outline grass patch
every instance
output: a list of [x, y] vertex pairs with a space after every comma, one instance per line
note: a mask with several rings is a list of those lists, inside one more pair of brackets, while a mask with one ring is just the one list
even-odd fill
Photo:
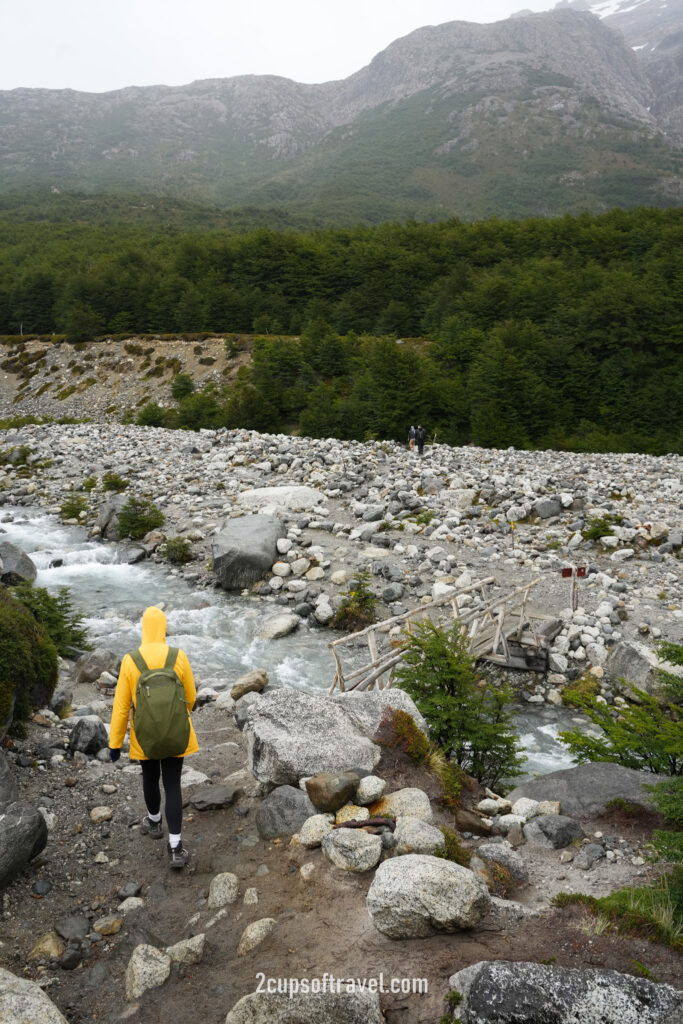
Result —
[[600, 898], [578, 893], [574, 894], [560, 893], [553, 900], [554, 905], [561, 907], [571, 904], [583, 905], [597, 920], [601, 929], [605, 930], [600, 921], [605, 920], [607, 924], [623, 934], [642, 937], [668, 946], [683, 953], [683, 866], [677, 865], [672, 872], [647, 886], [625, 888]]

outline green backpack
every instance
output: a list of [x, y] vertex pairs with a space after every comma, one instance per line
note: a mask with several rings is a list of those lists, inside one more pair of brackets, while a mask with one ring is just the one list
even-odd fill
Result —
[[133, 726], [137, 740], [147, 758], [160, 759], [184, 754], [190, 737], [190, 722], [183, 684], [174, 668], [179, 652], [177, 648], [169, 648], [164, 667], [150, 670], [139, 650], [129, 653], [140, 674], [136, 687], [136, 697], [133, 715]]

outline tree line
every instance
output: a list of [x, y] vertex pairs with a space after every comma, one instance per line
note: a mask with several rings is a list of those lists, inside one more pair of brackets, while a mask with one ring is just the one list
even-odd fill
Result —
[[259, 334], [251, 364], [226, 393], [184, 396], [174, 414], [179, 421], [207, 418], [256, 429], [298, 430], [316, 436], [404, 438], [407, 423], [419, 420], [441, 441], [482, 445], [661, 452], [680, 450], [683, 384], [681, 349], [683, 278], [681, 254], [683, 211], [646, 209], [551, 219], [396, 224], [309, 232], [260, 229], [247, 232], [162, 230], [130, 225], [5, 223], [0, 249], [0, 335], [65, 333], [73, 341], [116, 334], [214, 332]]

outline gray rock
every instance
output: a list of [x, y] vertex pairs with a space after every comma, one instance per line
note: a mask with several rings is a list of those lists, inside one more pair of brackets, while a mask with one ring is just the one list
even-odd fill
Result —
[[118, 541], [120, 538], [118, 523], [119, 515], [121, 510], [128, 500], [128, 495], [121, 493], [110, 496], [101, 507], [98, 513], [96, 524], [100, 531], [100, 535], [107, 540]]
[[226, 1016], [225, 1024], [323, 1024], [384, 1024], [384, 1015], [380, 1012], [379, 993], [305, 993], [299, 992], [276, 994], [256, 992], [243, 997]]
[[360, 829], [339, 828], [327, 832], [322, 838], [321, 845], [323, 854], [330, 863], [343, 870], [355, 873], [362, 873], [375, 867], [379, 862], [382, 852], [382, 841], [380, 836], [368, 833]]
[[268, 639], [276, 639], [284, 637], [293, 632], [299, 625], [301, 620], [298, 615], [291, 613], [282, 613], [266, 620], [260, 629], [258, 635], [263, 638]]
[[359, 731], [370, 739], [376, 739], [383, 718], [393, 709], [404, 711], [409, 714], [424, 733], [428, 732], [427, 724], [410, 696], [398, 687], [392, 687], [388, 689], [365, 692], [349, 691], [332, 696], [332, 702], [340, 707], [351, 720]]
[[118, 673], [118, 667], [121, 659], [114, 652], [104, 648], [98, 648], [81, 656], [76, 663], [76, 677], [74, 682], [78, 685], [90, 682], [94, 682], [105, 672], [110, 672], [115, 675]]
[[396, 854], [400, 855], [415, 854], [422, 854], [435, 855], [438, 849], [443, 849], [445, 845], [445, 838], [441, 830], [415, 817], [397, 817], [394, 834]]
[[37, 573], [36, 567], [30, 558], [22, 549], [7, 541], [0, 541], [0, 560], [2, 564], [0, 571], [0, 582], [6, 585], [12, 585], [25, 581], [32, 582], [36, 579]]
[[673, 666], [663, 663], [652, 649], [640, 642], [623, 640], [616, 644], [605, 661], [604, 667], [607, 678], [611, 680], [623, 679], [656, 696], [663, 691], [658, 669], [664, 668], [675, 675], [683, 677], [683, 666]]
[[561, 815], [542, 815], [534, 818], [524, 826], [523, 831], [524, 837], [527, 843], [558, 849], [564, 848], [576, 839], [582, 838], [584, 833], [580, 825], [574, 819]]
[[59, 716], [63, 715], [71, 706], [73, 698], [73, 692], [71, 688], [68, 684], [60, 684], [55, 690], [49, 702], [49, 709]]
[[80, 915], [73, 915], [66, 918], [62, 918], [55, 922], [54, 929], [60, 936], [68, 942], [76, 942], [84, 939], [90, 930], [90, 922], [87, 917]]
[[239, 942], [236, 954], [238, 956], [243, 956], [249, 953], [258, 946], [270, 935], [277, 925], [277, 921], [272, 918], [264, 918], [248, 924], [243, 932]]
[[523, 1020], [535, 1024], [636, 1024], [663, 1024], [666, 1015], [683, 1005], [683, 994], [672, 987], [602, 969], [572, 969], [534, 963], [497, 961], [483, 961], [461, 970], [449, 979], [451, 989], [460, 992], [463, 998], [457, 1009], [463, 1024], [520, 1024], [520, 1007], [524, 1007]]
[[522, 857], [507, 843], [502, 843], [485, 843], [477, 848], [471, 861], [470, 868], [478, 874], [482, 874], [475, 863], [476, 859], [485, 866], [491, 864], [499, 864], [508, 871], [515, 886], [522, 886], [527, 884], [529, 880], [528, 868]]
[[380, 749], [363, 735], [339, 706], [325, 697], [309, 695], [293, 689], [281, 688], [262, 695], [248, 713], [245, 728], [248, 743], [247, 756], [248, 768], [258, 781], [277, 784], [298, 783], [299, 779], [325, 771], [334, 773], [346, 770], [350, 765], [371, 772], [380, 759]]
[[239, 881], [236, 875], [229, 872], [224, 872], [217, 875], [211, 880], [207, 904], [210, 909], [218, 909], [236, 902], [239, 892]]
[[573, 860], [573, 866], [578, 869], [586, 871], [592, 869], [597, 862], [605, 857], [605, 850], [601, 844], [597, 843], [589, 843], [581, 848]]
[[[0, 967], [0, 1019], [3, 1024], [68, 1024], [66, 1019], [36, 982], [21, 978]], [[381, 1019], [378, 1015], [377, 1020]]]
[[328, 814], [316, 814], [307, 819], [301, 827], [299, 831], [299, 842], [305, 848], [310, 849], [320, 847], [324, 835], [331, 830], [334, 822], [334, 815], [330, 813]]
[[316, 810], [307, 795], [297, 788], [287, 785], [283, 785], [273, 790], [260, 805], [256, 813], [256, 825], [259, 833], [264, 840], [284, 836], [290, 836], [297, 832], [308, 818], [315, 814]]
[[5, 806], [0, 814], [0, 889], [46, 847], [48, 834], [47, 826], [41, 813], [34, 807], [21, 801], [16, 801]]
[[544, 519], [561, 514], [562, 510], [562, 504], [558, 498], [545, 497], [539, 499], [532, 504], [532, 511], [534, 515]]
[[0, 812], [1, 814], [5, 806], [14, 802], [18, 799], [19, 793], [17, 784], [12, 774], [4, 754], [0, 749]]
[[275, 516], [261, 515], [251, 515], [227, 521], [223, 529], [213, 538], [212, 547], [213, 569], [222, 587], [227, 590], [241, 589], [250, 586], [261, 578], [271, 567], [277, 559], [277, 540], [284, 536], [286, 532], [281, 520]]
[[386, 788], [386, 781], [376, 776], [368, 775], [361, 778], [359, 783], [355, 798], [355, 803], [361, 806], [366, 806], [378, 800], [383, 794]]
[[174, 963], [189, 964], [197, 964], [201, 962], [203, 956], [205, 944], [205, 933], [200, 933], [189, 938], [178, 942], [166, 949], [166, 953]]
[[93, 756], [97, 754], [100, 750], [108, 746], [108, 736], [106, 728], [100, 718], [95, 715], [89, 715], [78, 719], [69, 736], [69, 747], [72, 752], [78, 751]]
[[489, 910], [490, 900], [486, 885], [466, 868], [445, 859], [420, 855], [407, 855], [382, 862], [378, 868], [367, 895], [367, 907], [374, 925], [380, 931], [392, 938], [426, 937], [439, 932], [453, 932], [459, 929], [474, 927]]
[[251, 708], [259, 703], [261, 699], [261, 693], [254, 691], [246, 693], [236, 701], [234, 710], [235, 724], [241, 730], [243, 730], [247, 722]]
[[202, 811], [225, 808], [233, 805], [235, 800], [242, 792], [241, 788], [232, 786], [206, 784], [195, 787], [190, 796], [190, 801], [197, 810]]
[[554, 772], [526, 782], [515, 788], [508, 796], [513, 802], [520, 797], [527, 796], [535, 799], [559, 801], [564, 815], [592, 816], [604, 812], [608, 803], [616, 798], [620, 798], [643, 807], [653, 807], [652, 795], [645, 787], [664, 780], [665, 777], [642, 771], [626, 768], [616, 764], [599, 762], [582, 764], [575, 767]]

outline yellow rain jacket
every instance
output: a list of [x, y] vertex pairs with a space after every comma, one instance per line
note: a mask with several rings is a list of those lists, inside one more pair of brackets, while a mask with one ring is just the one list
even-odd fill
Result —
[[[125, 654], [122, 662], [114, 698], [109, 737], [109, 747], [122, 748], [127, 728], [130, 727], [130, 746], [129, 757], [134, 760], [148, 760], [136, 740], [132, 718], [132, 711], [135, 705], [135, 692], [140, 673], [129, 654]], [[163, 612], [152, 605], [145, 610], [142, 620], [142, 638], [141, 653], [150, 670], [164, 667], [168, 651], [166, 640], [167, 619]], [[179, 650], [175, 670], [183, 684], [189, 713], [193, 708], [196, 697], [196, 689], [190, 664], [184, 651]], [[183, 757], [197, 752], [199, 748], [194, 729], [190, 719], [190, 737]]]

